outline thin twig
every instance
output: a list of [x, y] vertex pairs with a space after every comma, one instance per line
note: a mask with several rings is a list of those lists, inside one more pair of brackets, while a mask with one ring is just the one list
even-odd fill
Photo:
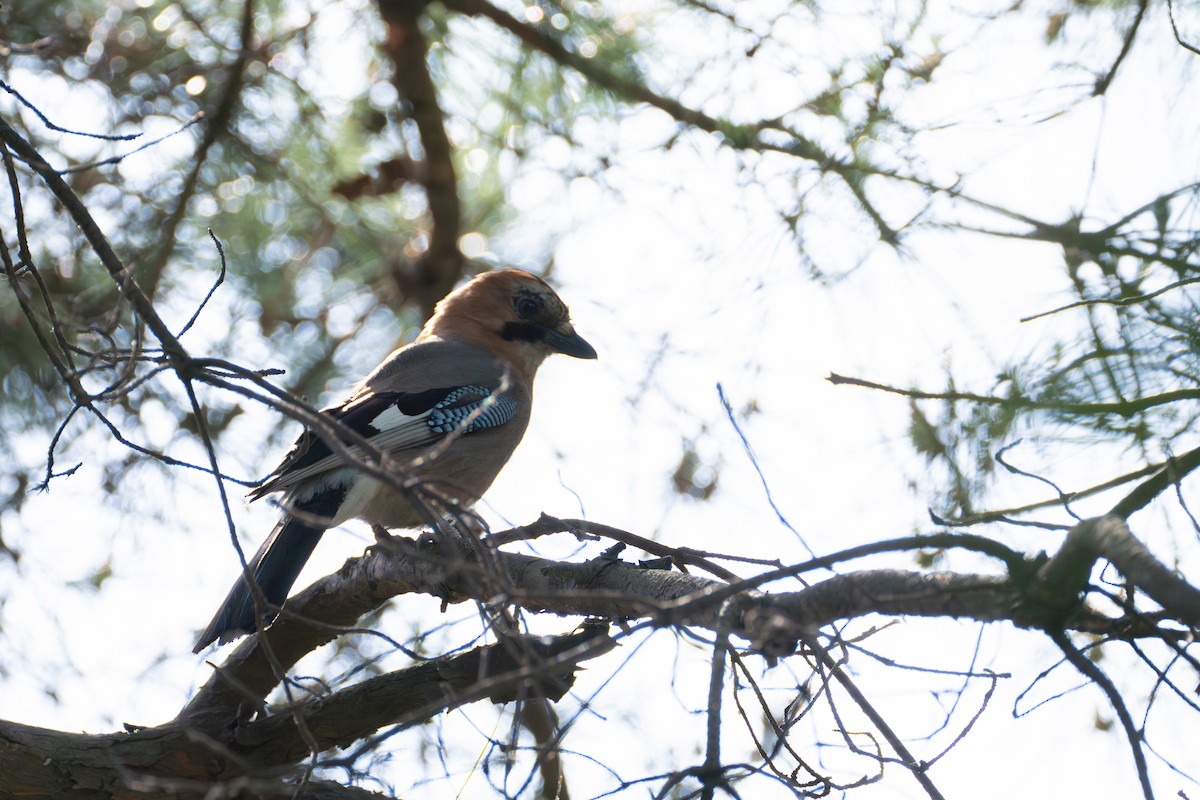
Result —
[[1149, 0], [1139, 0], [1137, 13], [1130, 27], [1125, 36], [1120, 50], [1109, 71], [1096, 82], [1093, 92], [1093, 96], [1099, 96], [1105, 94], [1121, 65], [1129, 52], [1147, 10]]
[[1074, 645], [1062, 630], [1047, 630], [1046, 634], [1059, 648], [1066, 658], [1079, 672], [1098, 686], [1105, 695], [1115, 712], [1126, 735], [1134, 761], [1135, 767], [1145, 800], [1153, 800], [1154, 795], [1150, 782], [1147, 765], [1141, 743], [1142, 733], [1136, 728], [1118, 689], [1096, 663], [1082, 654]]
[[180, 134], [187, 130], [204, 118], [203, 111], [196, 113], [176, 129], [172, 131], [147, 142], [131, 150], [113, 156], [58, 170], [62, 175], [79, 173], [106, 166], [118, 164], [127, 158], [157, 145], [164, 141]]
[[1039, 400], [1026, 397], [1000, 397], [955, 391], [937, 392], [901, 388], [832, 373], [825, 379], [835, 385], [849, 385], [872, 389], [919, 400], [935, 400], [947, 402], [970, 402], [982, 405], [1005, 406], [1083, 416], [1092, 416], [1112, 414], [1127, 418], [1158, 406], [1189, 400], [1200, 400], [1200, 389], [1194, 389], [1171, 391], [1120, 402], [1072, 403]]
[[1200, 277], [1193, 277], [1173, 282], [1154, 291], [1135, 296], [1126, 296], [1111, 298], [1095, 298], [1080, 300], [1046, 311], [1020, 318], [1020, 322], [1025, 323], [1066, 311], [1071, 309], [1098, 305], [1127, 306], [1143, 303], [1175, 289], [1200, 282]]
[[780, 522], [793, 534], [810, 557], [815, 557], [816, 553], [808, 544], [804, 538], [787, 518], [777, 504], [755, 453], [746, 435], [738, 421], [726, 396], [722, 384], [718, 383], [716, 388], [719, 398], [728, 420], [741, 441], [744, 451], [759, 479], [769, 505]]
[[128, 141], [138, 138], [143, 134], [133, 134], [121, 135], [93, 133], [68, 129], [57, 125], [51, 121], [45, 114], [13, 87], [0, 80], [0, 89], [12, 95], [19, 103], [31, 111], [41, 120], [44, 125], [54, 131], [71, 135], [110, 141]]
[[815, 637], [804, 637], [805, 643], [825, 670], [834, 677], [876, 729], [880, 732], [898, 757], [901, 764], [907, 768], [929, 797], [935, 800], [944, 800], [944, 797], [926, 772], [926, 764], [917, 760], [904, 743], [846, 672], [832, 657], [825, 646]]
[[195, 324], [206, 305], [225, 280], [227, 266], [224, 251], [218, 239], [210, 228], [208, 232], [210, 238], [216, 248], [219, 257], [220, 267], [218, 275], [214, 282], [192, 316], [176, 335], [181, 338]]
[[1168, 0], [1167, 4], [1168, 8], [1170, 22], [1175, 39], [1180, 46], [1196, 55], [1200, 55], [1200, 49], [1193, 45], [1183, 40], [1177, 26], [1174, 11], [1174, 4], [1173, 0]]

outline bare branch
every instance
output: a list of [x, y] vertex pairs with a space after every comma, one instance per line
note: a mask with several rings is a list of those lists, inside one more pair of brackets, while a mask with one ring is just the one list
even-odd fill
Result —
[[852, 679], [845, 671], [831, 656], [826, 648], [814, 637], [805, 637], [805, 644], [812, 651], [824, 670], [828, 671], [851, 697], [855, 703], [887, 741], [889, 745], [897, 755], [901, 764], [906, 767], [928, 796], [936, 800], [941, 800], [943, 796], [927, 773], [925, 764], [915, 758], [904, 743]]
[[[790, 654], [796, 639], [828, 623], [872, 613], [1001, 621], [1040, 628], [1048, 618], [1072, 618], [1079, 626], [1096, 627], [1104, 620], [1082, 607], [1079, 595], [1086, 577], [1067, 582], [1063, 572], [1078, 572], [1069, 548], [1040, 573], [1015, 581], [1009, 576], [874, 570], [839, 575], [797, 592], [762, 594], [758, 586], [825, 566], [829, 557], [769, 572], [731, 584], [659, 569], [644, 569], [603, 556], [580, 564], [496, 551], [482, 561], [465, 545], [456, 558], [429, 540], [395, 539], [347, 562], [341, 569], [292, 598], [265, 636], [285, 670], [307, 652], [352, 627], [359, 617], [396, 595], [417, 592], [441, 596], [446, 603], [505, 600], [531, 610], [559, 614], [648, 620], [653, 625], [683, 625], [718, 630], [721, 604], [734, 600], [732, 632], [770, 655]], [[208, 729], [247, 701], [262, 700], [278, 679], [260, 651], [259, 636], [244, 641], [183, 712], [198, 726]], [[895, 540], [893, 549], [972, 543], [980, 538], [939, 534]], [[839, 560], [881, 551], [876, 545], [846, 551]], [[1030, 572], [1019, 557], [1008, 564], [1015, 574]], [[1156, 581], [1158, 574], [1147, 564], [1138, 575]]]
[[425, 662], [409, 668], [377, 676], [325, 697], [312, 697], [294, 708], [245, 725], [238, 731], [235, 746], [260, 766], [293, 763], [307, 756], [309, 744], [296, 734], [295, 713], [301, 716], [322, 750], [345, 747], [387, 726], [411, 727], [447, 709], [486, 699], [499, 704], [527, 698], [560, 699], [573, 684], [575, 668], [583, 660], [599, 657], [615, 647], [605, 625], [587, 626], [578, 633], [550, 638], [519, 636], [450, 657]]
[[[590, 626], [578, 633], [547, 640], [531, 637], [518, 637], [462, 654], [373, 678], [325, 698], [316, 698], [239, 728], [225, 728], [208, 735], [181, 717], [163, 726], [105, 735], [63, 733], [0, 720], [0, 796], [56, 797], [81, 787], [107, 787], [92, 796], [121, 800], [135, 800], [153, 789], [161, 796], [201, 796], [223, 782], [232, 794], [249, 782], [262, 792], [295, 794], [297, 785], [284, 783], [297, 775], [293, 765], [309, 752], [305, 731], [311, 731], [324, 748], [351, 743], [390, 723], [414, 724], [441, 710], [485, 699], [504, 703], [525, 696], [560, 697], [570, 685], [577, 662], [607, 653], [614, 645], [603, 626]], [[298, 796], [358, 798], [378, 795], [334, 791], [331, 784], [313, 783]], [[114, 786], [111, 776], [116, 769], [125, 779]]]
[[1165, 392], [1120, 402], [1096, 403], [1071, 403], [1052, 400], [1040, 400], [1021, 396], [1000, 397], [952, 391], [946, 392], [934, 392], [912, 389], [903, 389], [862, 379], [832, 373], [825, 379], [835, 385], [850, 385], [877, 390], [919, 400], [936, 400], [948, 402], [969, 402], [984, 405], [998, 405], [1084, 416], [1094, 416], [1109, 414], [1128, 417], [1158, 406], [1189, 400], [1200, 400], [1200, 390], [1182, 390]]
[[1144, 545], [1133, 536], [1123, 520], [1112, 515], [1097, 519], [1085, 520], [1071, 530], [1059, 552], [1041, 568], [1042, 585], [1059, 592], [1058, 603], [1074, 605], [1069, 598], [1082, 591], [1096, 559], [1102, 557], [1110, 561], [1131, 583], [1164, 608], [1170, 616], [1191, 627], [1200, 627], [1200, 591], [1156, 559]]
[[1063, 653], [1067, 660], [1082, 674], [1098, 685], [1106, 696], [1111, 706], [1117, 714], [1130, 746], [1144, 798], [1150, 800], [1154, 798], [1142, 743], [1142, 733], [1138, 731], [1118, 689], [1098, 666], [1079, 651], [1064, 632], [1056, 630], [1048, 630], [1047, 633]]
[[1148, 0], [1139, 0], [1137, 13], [1124, 38], [1122, 46], [1116, 58], [1107, 73], [1097, 80], [1093, 93], [1095, 97], [1106, 93], [1119, 68], [1129, 52], [1148, 8]]
[[39, 175], [81, 230], [122, 295], [159, 341], [165, 353], [177, 369], [186, 369], [188, 355], [153, 307], [150, 301], [115, 252], [86, 207], [66, 182], [41, 156], [37, 151], [4, 120], [0, 118], [0, 138], [10, 150]]
[[1200, 466], [1200, 448], [1195, 448], [1179, 456], [1171, 458], [1161, 465], [1156, 465], [1150, 477], [1123, 498], [1109, 511], [1109, 515], [1123, 519], [1127, 519], [1135, 512], [1145, 507], [1157, 497], [1172, 486], [1178, 486], [1180, 480]]
[[1193, 54], [1200, 55], [1200, 48], [1185, 41], [1182, 37], [1176, 24], [1174, 4], [1173, 0], [1168, 0], [1167, 4], [1172, 30], [1177, 43], [1182, 47]]

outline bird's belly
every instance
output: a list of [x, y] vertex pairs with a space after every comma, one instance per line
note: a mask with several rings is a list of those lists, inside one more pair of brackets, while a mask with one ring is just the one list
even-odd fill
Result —
[[407, 528], [420, 526], [424, 519], [417, 511], [408, 497], [385, 486], [377, 480], [366, 476], [359, 476], [347, 496], [341, 508], [339, 516], [345, 520], [356, 518], [388, 528]]
[[420, 487], [407, 492], [398, 492], [371, 478], [361, 478], [349, 494], [343, 507], [345, 514], [339, 514], [347, 519], [356, 518], [391, 529], [400, 528], [414, 528], [433, 523], [437, 519], [470, 507], [477, 498], [448, 495], [433, 488], [425, 489]]
[[435, 457], [418, 464], [407, 465], [412, 471], [407, 474], [419, 483], [413, 490], [398, 492], [365, 475], [360, 475], [351, 488], [339, 514], [342, 520], [357, 518], [388, 528], [412, 528], [432, 523], [436, 520], [468, 509], [485, 493], [521, 438], [523, 427], [508, 429], [507, 425], [498, 429], [469, 434]]

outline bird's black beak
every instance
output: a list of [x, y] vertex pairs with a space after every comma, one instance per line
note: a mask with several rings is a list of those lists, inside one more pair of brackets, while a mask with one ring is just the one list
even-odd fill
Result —
[[595, 359], [599, 356], [593, 346], [572, 330], [567, 333], [548, 328], [543, 328], [544, 341], [556, 351], [574, 357], [584, 359]]

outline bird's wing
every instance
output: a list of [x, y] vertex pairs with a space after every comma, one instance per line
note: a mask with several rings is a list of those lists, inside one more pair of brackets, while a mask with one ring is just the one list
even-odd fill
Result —
[[[446, 342], [425, 342], [397, 351], [368, 377], [346, 402], [322, 411], [368, 440], [374, 447], [388, 453], [419, 452], [449, 435], [462, 435], [503, 425], [517, 415], [519, 399], [502, 388], [505, 382], [503, 365], [475, 349]], [[289, 489], [346, 466], [344, 458], [311, 430], [304, 431], [272, 476], [248, 494], [251, 501], [273, 492]], [[350, 454], [357, 454], [358, 448], [350, 447]]]

